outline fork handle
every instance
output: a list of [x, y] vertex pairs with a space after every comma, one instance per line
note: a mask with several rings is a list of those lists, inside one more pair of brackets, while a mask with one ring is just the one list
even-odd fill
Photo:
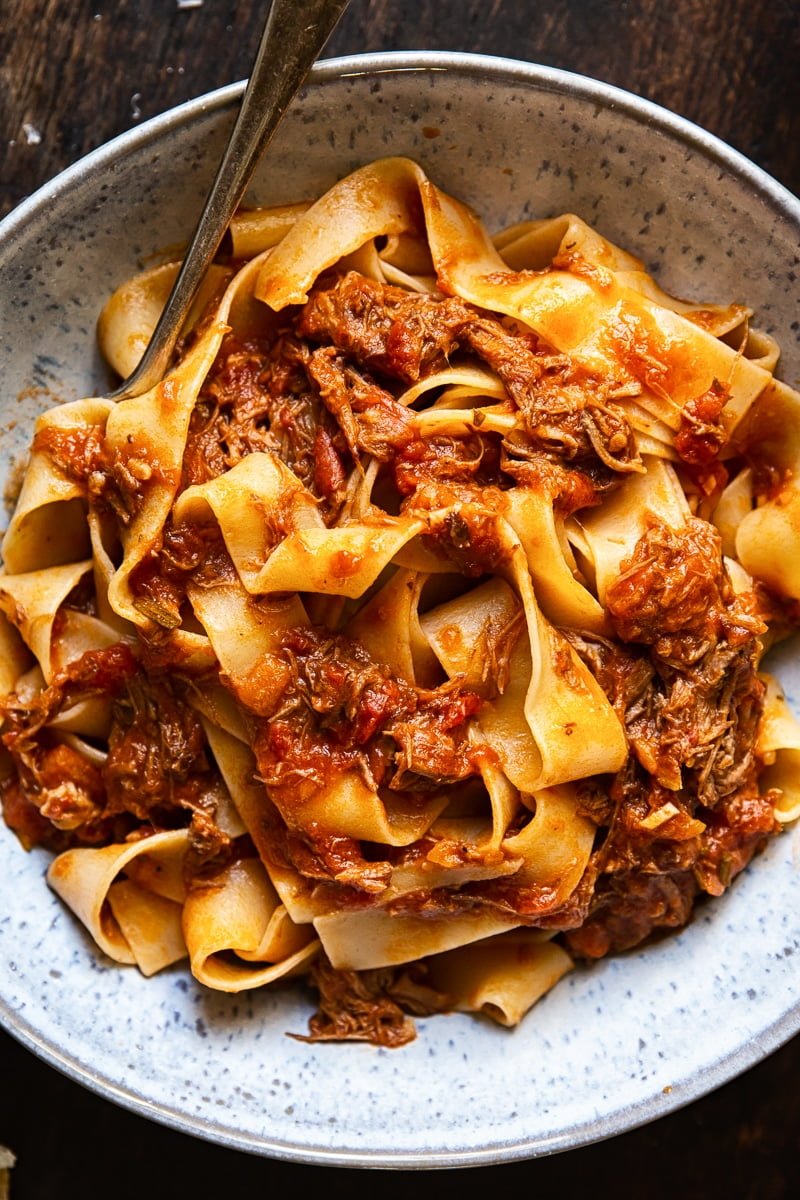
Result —
[[272, 137], [288, 105], [300, 87], [350, 0], [272, 0], [255, 61], [234, 126], [179, 273], [145, 352], [131, 375], [110, 395], [114, 400], [139, 395], [155, 386], [168, 370], [176, 343], [197, 290], [220, 245], [232, 217], [243, 196], [256, 165]]

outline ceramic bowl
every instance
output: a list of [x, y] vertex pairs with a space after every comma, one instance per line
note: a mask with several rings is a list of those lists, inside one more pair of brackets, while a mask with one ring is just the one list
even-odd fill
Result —
[[[305, 1045], [285, 1035], [305, 1031], [310, 999], [296, 987], [230, 996], [202, 991], [182, 967], [148, 980], [104, 960], [44, 883], [45, 854], [27, 854], [0, 828], [0, 1014], [7, 1028], [32, 1050], [86, 1086], [146, 1116], [216, 1142], [276, 1157], [312, 1163], [410, 1167], [496, 1163], [540, 1155], [607, 1137], [667, 1113], [748, 1068], [800, 1028], [800, 886], [798, 829], [777, 839], [720, 901], [702, 907], [690, 928], [653, 946], [570, 974], [512, 1032], [460, 1014], [421, 1020], [415, 1043], [394, 1052], [363, 1045]], [[410, 53], [356, 57], [320, 63], [288, 114], [252, 186], [251, 200], [267, 203], [315, 196], [360, 163], [391, 153], [418, 158], [434, 181], [474, 206], [493, 229], [524, 218], [572, 210], [645, 260], [664, 286], [681, 296], [747, 302], [783, 348], [783, 375], [790, 381], [800, 373], [800, 331], [795, 310], [800, 204], [775, 182], [718, 140], [664, 110], [598, 82], [528, 64], [466, 55]], [[109, 292], [164, 247], [187, 240], [231, 124], [242, 88], [233, 85], [154, 119], [89, 155], [25, 202], [0, 226], [2, 451], [9, 479], [23, 460], [35, 413], [55, 402], [103, 392], [109, 382], [96, 351], [93, 326]], [[800, 684], [789, 648], [781, 666], [790, 695]]]

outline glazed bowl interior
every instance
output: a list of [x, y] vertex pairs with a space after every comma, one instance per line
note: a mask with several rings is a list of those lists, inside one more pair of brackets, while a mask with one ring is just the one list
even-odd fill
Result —
[[[778, 838], [721, 901], [701, 908], [689, 929], [645, 949], [571, 974], [512, 1032], [460, 1014], [421, 1020], [417, 1041], [397, 1052], [361, 1045], [307, 1045], [288, 1038], [287, 1031], [304, 1032], [311, 1005], [306, 993], [292, 986], [235, 996], [204, 992], [180, 966], [149, 980], [103, 960], [44, 883], [45, 855], [23, 853], [10, 833], [0, 836], [0, 962], [0, 1015], [10, 1030], [50, 1062], [104, 1095], [170, 1125], [228, 1145], [298, 1161], [373, 1166], [449, 1166], [507, 1161], [579, 1145], [653, 1119], [741, 1072], [800, 1028], [800, 1003], [791, 953], [800, 940], [800, 881], [797, 832]], [[792, 304], [800, 223], [799, 203], [736, 153], [668, 113], [603, 85], [527, 64], [458, 55], [370, 55], [319, 64], [307, 89], [292, 106], [252, 185], [249, 202], [267, 204], [315, 197], [349, 170], [374, 158], [402, 154], [418, 160], [437, 184], [468, 202], [493, 230], [527, 218], [573, 211], [644, 260], [665, 288], [686, 298], [747, 303], [783, 348], [783, 377], [792, 383], [800, 372], [799, 330]], [[105, 392], [111, 382], [95, 348], [94, 321], [115, 285], [188, 238], [231, 124], [240, 89], [236, 85], [156, 119], [89, 156], [20, 207], [0, 228], [0, 377], [2, 381], [4, 482], [13, 491], [37, 412], [54, 403]], [[790, 697], [800, 686], [791, 645], [780, 655], [780, 669]]]

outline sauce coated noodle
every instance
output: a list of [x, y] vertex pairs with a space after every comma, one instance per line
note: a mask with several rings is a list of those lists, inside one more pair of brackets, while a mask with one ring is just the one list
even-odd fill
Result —
[[[246, 213], [233, 220], [233, 258], [213, 266], [185, 329], [174, 368], [150, 393], [115, 404], [99, 398], [63, 405], [39, 417], [21, 496], [4, 542], [0, 595], [5, 821], [27, 847], [40, 842], [56, 852], [47, 879], [110, 957], [150, 974], [184, 958], [203, 985], [233, 992], [303, 975], [320, 993], [309, 1037], [399, 1044], [414, 1035], [410, 1015], [462, 1009], [513, 1025], [575, 962], [634, 947], [654, 932], [685, 924], [699, 895], [719, 896], [767, 839], [800, 813], [800, 729], [775, 683], [759, 670], [765, 647], [794, 628], [799, 587], [798, 395], [774, 378], [775, 343], [750, 329], [747, 308], [677, 301], [663, 293], [638, 260], [571, 215], [523, 223], [490, 238], [478, 218], [405, 158], [368, 164], [314, 202]], [[98, 326], [102, 350], [125, 377], [148, 339], [177, 267], [167, 264], [125, 283], [107, 303]]]

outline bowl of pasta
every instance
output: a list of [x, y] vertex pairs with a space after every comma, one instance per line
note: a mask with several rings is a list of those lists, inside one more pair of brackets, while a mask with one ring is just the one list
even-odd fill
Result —
[[792, 300], [800, 204], [750, 163], [686, 121], [603, 84], [528, 64], [463, 55], [408, 53], [323, 61], [287, 115], [188, 317], [170, 370], [151, 392], [115, 403], [105, 397], [141, 356], [178, 268], [173, 247], [188, 240], [242, 91], [235, 85], [152, 120], [84, 159], [19, 207], [0, 228], [0, 256], [9, 303], [0, 317], [7, 520], [0, 591], [3, 828], [0, 1017], [29, 1048], [100, 1094], [186, 1132], [261, 1154], [315, 1163], [410, 1167], [499, 1163], [584, 1144], [658, 1117], [746, 1069], [800, 1028], [798, 844], [800, 725], [793, 714], [800, 573], [798, 334]]

